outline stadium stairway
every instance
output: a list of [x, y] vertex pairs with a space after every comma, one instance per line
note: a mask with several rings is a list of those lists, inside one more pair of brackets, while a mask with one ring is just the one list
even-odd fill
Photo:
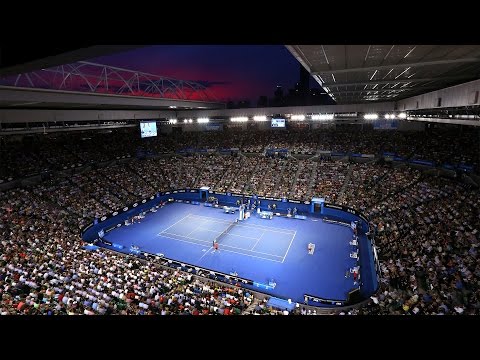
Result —
[[250, 305], [243, 311], [243, 315], [250, 315], [250, 311], [252, 311], [254, 310], [256, 305], [260, 303], [260, 300], [256, 298], [254, 298], [254, 299]]
[[480, 186], [480, 176], [477, 175], [472, 173], [473, 174], [467, 175], [477, 186]]
[[[382, 181], [389, 176], [389, 172], [387, 171], [382, 174], [382, 175], [375, 179], [376, 178], [371, 178], [371, 179], [365, 182], [365, 191], [368, 193], [376, 187], [378, 186], [382, 186]], [[367, 163], [373, 163], [377, 160], [370, 162]]]
[[271, 145], [266, 145], [268, 146], [265, 146], [262, 152], [262, 155], [265, 156], [266, 156], [267, 152], [267, 150], [270, 146]]
[[301, 160], [299, 159], [295, 156], [289, 151], [287, 154], [287, 158], [290, 160], [292, 160], [298, 162]]
[[310, 198], [313, 196], [313, 190], [315, 183], [315, 176], [318, 164], [318, 161], [312, 161], [314, 162], [314, 166], [313, 166], [311, 171], [310, 178], [309, 187], [307, 193], [307, 197]]
[[288, 165], [289, 160], [290, 162], [290, 158], [288, 158], [288, 159], [282, 162], [282, 166], [280, 171], [277, 175], [275, 181], [273, 189], [271, 191], [274, 197], [278, 197], [276, 194], [278, 190], [280, 183], [280, 182], [283, 177], [284, 171], [285, 173], [285, 169]]
[[[255, 169], [252, 171], [250, 176], [243, 189], [244, 192], [251, 193], [255, 193], [260, 194], [262, 189], [260, 188], [255, 191], [254, 190], [251, 185], [252, 185], [252, 181], [256, 174], [258, 162], [255, 165]], [[264, 173], [264, 174], [268, 173], [268, 172], [272, 165], [271, 161], [269, 164], [269, 166]]]
[[[31, 195], [35, 200], [35, 198], [42, 202], [43, 202], [50, 205], [54, 208], [63, 210], [70, 215], [76, 217], [74, 218], [82, 217], [82, 215], [73, 210], [69, 209], [54, 201], [49, 196], [45, 195], [44, 194], [40, 195], [37, 193], [31, 193]], [[34, 217], [38, 217], [35, 215], [31, 216]], [[41, 219], [40, 217], [37, 218]]]
[[[213, 190], [224, 189], [222, 191], [226, 191], [232, 183], [231, 179], [235, 178], [236, 179], [243, 170], [245, 162], [248, 162], [249, 157], [242, 153], [242, 157], [238, 157], [238, 162], [230, 164], [230, 168], [224, 170], [222, 176], [215, 186]], [[234, 166], [234, 164], [237, 165], [239, 164], [241, 166]]]
[[306, 165], [305, 166], [306, 162], [307, 161], [301, 162], [300, 162], [297, 170], [294, 176], [294, 180], [291, 187], [290, 191], [293, 191], [296, 187], [297, 181], [300, 173]]
[[307, 160], [313, 161], [312, 160], [314, 161], [320, 157], [320, 155], [316, 154], [311, 155], [309, 154], [310, 155], [306, 155], [303, 157], [299, 159], [304, 160], [306, 161]]
[[[67, 179], [69, 183], [71, 183], [73, 187], [77, 187], [78, 188], [84, 193], [90, 194], [89, 193], [89, 191], [87, 191], [81, 186], [72, 180], [72, 178], [65, 178]], [[109, 205], [100, 198], [95, 198], [96, 201], [104, 207], [108, 211], [109, 209], [112, 210]]]
[[140, 173], [129, 164], [131, 163], [126, 163], [125, 166], [129, 171], [137, 176], [140, 180], [146, 184], [151, 185], [144, 177], [142, 177]]
[[388, 175], [388, 171], [381, 175], [381, 176], [376, 179], [372, 179], [372, 180], [369, 185], [370, 185], [369, 188], [371, 187], [371, 188], [375, 187], [378, 183], [382, 182], [384, 178], [385, 179]]
[[[229, 169], [230, 171], [230, 167], [233, 167], [231, 164], [229, 168], [224, 170], [222, 176], [212, 188], [213, 189], [215, 189], [220, 187], [225, 184], [225, 180], [226, 176], [228, 178], [230, 174]], [[240, 159], [239, 160], [240, 162], [244, 161], [247, 157], [246, 156], [242, 154], [241, 156], [244, 156]], [[241, 171], [241, 169], [238, 170]]]
[[[118, 193], [119, 192], [114, 191], [110, 191], [110, 193], [109, 195], [115, 198], [117, 198], [120, 203], [125, 203], [125, 202]], [[111, 208], [109, 204], [105, 202], [100, 198], [98, 198], [97, 201], [103, 205], [108, 209], [110, 209]], [[87, 173], [86, 176], [93, 182], [91, 183], [99, 184], [101, 188], [101, 186], [91, 175]], [[105, 176], [103, 177], [108, 179], [108, 177]], [[99, 176], [102, 176], [100, 173]], [[107, 190], [111, 190], [113, 189], [109, 189]]]
[[[396, 189], [391, 193], [383, 197], [377, 201], [370, 204], [370, 206], [374, 206], [379, 203], [380, 203], [385, 200], [396, 195], [397, 194], [413, 186], [417, 183], [422, 179], [422, 176], [419, 177], [415, 179], [411, 182], [404, 186]], [[377, 186], [381, 186], [382, 184], [381, 185], [378, 181], [375, 185]], [[385, 178], [387, 179], [390, 177], [388, 176]]]
[[[125, 188], [120, 184], [115, 181], [115, 180], [108, 176], [102, 175], [104, 174], [99, 173], [99, 175], [106, 179], [108, 183], [112, 184], [115, 188], [123, 189], [123, 191], [136, 198], [139, 198], [138, 194], [133, 193], [127, 189]], [[116, 196], [120, 198], [118, 195]], [[117, 192], [116, 194], [118, 194]], [[128, 170], [128, 167], [127, 168]]]
[[349, 169], [346, 177], [345, 178], [344, 182], [339, 192], [339, 194], [335, 202], [338, 203], [342, 203], [343, 199], [344, 192], [348, 185], [353, 172], [353, 166], [351, 165], [349, 165]]
[[[450, 196], [450, 192], [448, 189], [443, 191], [446, 193], [441, 193], [436, 196], [434, 196], [431, 198], [421, 201], [417, 201], [412, 204], [410, 204], [407, 206], [409, 210], [410, 211], [420, 216], [421, 215], [417, 213], [416, 208], [421, 205], [424, 206], [428, 205], [429, 203], [437, 201], [446, 197]], [[419, 178], [419, 179], [411, 184], [404, 187], [399, 191], [402, 191], [408, 189], [408, 188], [413, 186], [421, 180], [421, 178]], [[400, 211], [403, 209], [398, 209], [393, 211], [392, 210], [391, 214], [395, 214], [395, 213]], [[398, 193], [397, 191], [395, 194]], [[394, 195], [393, 193], [392, 196]]]

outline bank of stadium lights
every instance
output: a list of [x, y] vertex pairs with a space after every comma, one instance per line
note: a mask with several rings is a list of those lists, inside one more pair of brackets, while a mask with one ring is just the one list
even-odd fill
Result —
[[292, 115], [291, 118], [291, 120], [296, 120], [301, 121], [305, 120], [305, 115]]
[[209, 122], [209, 118], [197, 118], [197, 123], [207, 123]]
[[386, 119], [394, 119], [398, 118], [400, 119], [404, 119], [408, 116], [405, 115], [407, 114], [403, 112], [397, 115], [393, 114], [385, 114], [384, 117]]
[[374, 113], [372, 114], [365, 114], [364, 117], [365, 120], [374, 120], [378, 119], [378, 114]]
[[177, 119], [169, 119], [168, 123], [171, 124], [176, 124], [177, 123]]
[[184, 119], [184, 123], [193, 123], [193, 120], [191, 119]]
[[254, 116], [253, 119], [255, 121], [267, 121], [267, 117], [265, 116]]
[[246, 122], [248, 121], [248, 117], [231, 117], [230, 120], [232, 122]]
[[315, 115], [311, 115], [311, 119], [314, 120], [333, 120], [334, 118], [334, 114], [313, 114]]

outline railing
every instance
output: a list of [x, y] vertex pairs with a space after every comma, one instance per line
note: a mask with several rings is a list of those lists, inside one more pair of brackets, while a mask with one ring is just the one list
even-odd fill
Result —
[[[183, 198], [188, 198], [190, 194], [196, 194], [198, 201], [200, 189], [179, 189], [165, 192], [160, 192], [147, 198], [143, 199], [99, 219], [83, 228], [81, 234], [84, 239], [86, 232], [90, 230], [89, 240], [98, 239], [95, 235], [99, 229], [109, 231], [122, 225], [113, 219], [119, 215], [129, 216], [147, 211], [162, 202], [167, 198], [172, 198], [181, 194]], [[155, 261], [165, 266], [172, 267], [185, 272], [210, 279], [214, 279], [228, 284], [233, 281], [246, 285], [253, 286], [253, 281], [233, 275], [207, 269], [178, 260], [167, 258], [162, 254], [154, 254], [143, 251], [138, 251], [138, 257]], [[263, 205], [275, 202], [280, 203], [276, 211], [285, 210], [291, 203], [302, 211], [308, 212], [312, 202], [292, 199], [257, 196], [247, 196], [244, 194], [209, 191], [209, 195], [218, 196], [222, 196], [222, 199], [231, 199], [231, 204], [240, 198], [251, 198], [262, 200]], [[368, 231], [369, 220], [361, 213], [354, 209], [333, 204], [325, 203], [324, 207], [333, 211], [338, 211], [358, 218], [364, 222], [364, 230]], [[351, 308], [352, 303], [347, 306], [347, 302], [331, 299], [323, 299], [323, 303], [335, 306], [335, 310]], [[114, 246], [105, 240], [98, 240], [109, 246]], [[371, 257], [376, 262], [377, 260], [372, 252]], [[320, 297], [314, 297], [305, 294], [305, 296], [318, 299]], [[375, 269], [378, 269], [378, 263], [375, 264]], [[271, 295], [264, 293], [266, 297]]]

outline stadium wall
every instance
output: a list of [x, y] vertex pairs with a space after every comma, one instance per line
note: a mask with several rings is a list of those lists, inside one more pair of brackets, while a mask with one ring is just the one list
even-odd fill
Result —
[[419, 95], [400, 100], [396, 104], [398, 111], [424, 109], [447, 108], [480, 105], [480, 97], [478, 94], [480, 90], [480, 80], [476, 80], [434, 91]]
[[[102, 230], [106, 232], [122, 226], [125, 221], [142, 212], [146, 212], [163, 202], [178, 200], [199, 205], [203, 205], [199, 189], [180, 189], [171, 191], [158, 193], [150, 198], [141, 200], [120, 210], [96, 220], [82, 230], [82, 239], [87, 242], [93, 242], [99, 237], [98, 233]], [[373, 255], [372, 242], [365, 234], [359, 237], [360, 261], [361, 272], [363, 275], [362, 286], [359, 290], [365, 299], [378, 290], [379, 275], [376, 260]], [[348, 224], [354, 221], [358, 221], [357, 226], [360, 226], [364, 233], [369, 231], [368, 220], [364, 215], [353, 209], [347, 207], [326, 203], [322, 207], [321, 216], [328, 218], [333, 218], [338, 219]], [[311, 201], [303, 201], [264, 197], [257, 196], [261, 202], [260, 206], [262, 210], [266, 210], [268, 205], [274, 203], [278, 204], [275, 212], [285, 212], [289, 208], [297, 207], [300, 213], [310, 213], [311, 207]], [[235, 205], [236, 201], [244, 197], [249, 198], [240, 194], [216, 192], [212, 191], [207, 195], [216, 197], [221, 205]], [[108, 244], [113, 248], [118, 247], [118, 244]], [[342, 303], [336, 305], [346, 305]]]
[[276, 107], [254, 108], [226, 109], [206, 109], [184, 110], [178, 110], [177, 115], [182, 118], [185, 117], [190, 118], [223, 116], [227, 117], [265, 115], [278, 114], [297, 114], [320, 113], [358, 112], [373, 112], [394, 111], [394, 102], [380, 102], [378, 103], [346, 104], [336, 105], [323, 105], [301, 106]]

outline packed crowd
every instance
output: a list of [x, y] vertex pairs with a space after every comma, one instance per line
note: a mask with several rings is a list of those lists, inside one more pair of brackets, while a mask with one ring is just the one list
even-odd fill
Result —
[[260, 131], [256, 130], [240, 131], [236, 130], [205, 132], [186, 132], [167, 134], [159, 133], [158, 137], [142, 139], [138, 136], [138, 129], [120, 129], [101, 132], [79, 132], [29, 136], [22, 139], [12, 137], [0, 144], [0, 183], [13, 179], [49, 171], [70, 169], [88, 164], [99, 163], [143, 155], [172, 153], [188, 149], [192, 150], [223, 149], [237, 148], [246, 153], [262, 153], [269, 148], [287, 148], [292, 154], [311, 156], [320, 151], [330, 151], [338, 153], [378, 154], [383, 152], [392, 153], [407, 159], [420, 159], [432, 161], [439, 165], [464, 163], [474, 166], [478, 172], [479, 150], [478, 146], [479, 136], [478, 129], [452, 130], [448, 128], [422, 132], [404, 131], [375, 130], [366, 124], [338, 129], [332, 128], [309, 130]]
[[[379, 163], [353, 163], [316, 158], [269, 158], [259, 155], [200, 155], [186, 156], [172, 155], [143, 159], [128, 159], [128, 146], [124, 146], [119, 160], [113, 163], [106, 146], [101, 154], [108, 163], [74, 175], [63, 172], [52, 174], [37, 184], [0, 192], [0, 314], [284, 314], [266, 307], [265, 303], [240, 287], [219, 284], [171, 269], [156, 266], [133, 257], [112, 254], [104, 250], [85, 251], [79, 237], [79, 230], [91, 221], [156, 192], [179, 188], [208, 186], [218, 191], [252, 193], [267, 196], [306, 199], [316, 196], [358, 209], [370, 218], [381, 263], [380, 290], [365, 307], [339, 313], [347, 314], [480, 314], [480, 266], [478, 253], [480, 221], [480, 197], [478, 189], [464, 183], [461, 178], [447, 179], [430, 175], [410, 167]], [[74, 145], [62, 143], [65, 149], [73, 149], [60, 157], [64, 161], [72, 154], [83, 157], [79, 161], [88, 162], [96, 157], [96, 142], [91, 142], [93, 149], [89, 154], [87, 146], [76, 155]], [[62, 168], [51, 158], [32, 166], [28, 161], [24, 167], [28, 173], [36, 166]], [[43, 151], [24, 156], [18, 147], [15, 161], [28, 159], [33, 154], [41, 160]], [[423, 151], [441, 157], [442, 153], [422, 144]], [[211, 139], [202, 141], [202, 147], [219, 140], [210, 134]], [[202, 136], [190, 134], [184, 145]], [[293, 313], [310, 315], [307, 310], [300, 308]], [[244, 141], [250, 139], [247, 133], [238, 138]], [[265, 134], [261, 137], [264, 144], [269, 144]]]
[[480, 314], [480, 265], [478, 256], [480, 220], [480, 197], [477, 189], [472, 189], [468, 186], [437, 178], [429, 178], [418, 182], [406, 191], [384, 200], [372, 209], [369, 214], [378, 231], [376, 242], [379, 248], [382, 274], [380, 291], [369, 308], [369, 313], [395, 314]]
[[113, 254], [101, 249], [93, 252], [84, 251], [78, 237], [76, 220], [63, 205], [50, 202], [39, 189], [20, 189], [0, 194], [0, 299], [0, 314], [40, 314], [45, 315], [66, 314], [147, 314], [170, 315], [242, 314], [254, 301], [254, 295], [238, 286], [230, 286], [199, 279], [176, 270], [157, 267], [154, 263], [143, 262], [136, 258]]

